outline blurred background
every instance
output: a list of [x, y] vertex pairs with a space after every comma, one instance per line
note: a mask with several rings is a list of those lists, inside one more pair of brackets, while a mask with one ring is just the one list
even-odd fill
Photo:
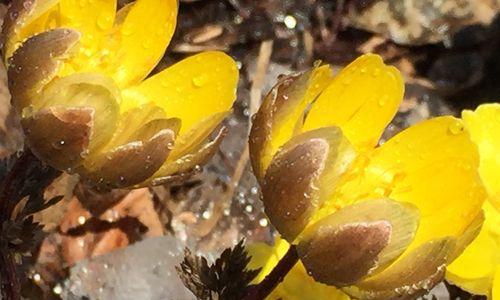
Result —
[[[172, 185], [134, 191], [128, 194], [117, 192], [117, 205], [97, 214], [87, 207], [83, 207], [72, 192], [79, 179], [63, 174], [46, 192], [46, 196], [67, 195], [59, 204], [37, 215], [37, 220], [45, 224], [45, 235], [40, 241], [38, 253], [26, 264], [31, 278], [25, 288], [26, 296], [35, 299], [165, 299], [192, 299], [178, 280], [173, 266], [182, 259], [182, 248], [186, 245], [199, 252], [214, 257], [223, 249], [234, 245], [244, 237], [248, 243], [258, 241], [272, 241], [273, 230], [265, 216], [259, 198], [259, 188], [248, 164], [247, 136], [252, 113], [256, 112], [262, 98], [276, 82], [279, 75], [305, 70], [318, 61], [331, 64], [338, 70], [363, 53], [372, 52], [380, 54], [388, 64], [394, 65], [403, 73], [406, 83], [405, 98], [397, 116], [385, 132], [384, 140], [413, 123], [430, 117], [445, 114], [458, 115], [462, 109], [474, 109], [479, 103], [499, 101], [500, 97], [500, 24], [500, 0], [181, 0], [176, 34], [156, 72], [185, 57], [201, 51], [220, 50], [227, 52], [237, 60], [240, 73], [238, 96], [233, 113], [224, 123], [230, 130], [220, 150], [211, 163], [186, 180]], [[1, 71], [0, 94], [0, 155], [4, 157], [22, 147], [22, 135], [17, 122], [10, 112], [5, 70]], [[450, 286], [451, 296], [442, 284], [434, 293], [438, 299], [479, 299]], [[119, 1], [122, 6], [130, 1]]]

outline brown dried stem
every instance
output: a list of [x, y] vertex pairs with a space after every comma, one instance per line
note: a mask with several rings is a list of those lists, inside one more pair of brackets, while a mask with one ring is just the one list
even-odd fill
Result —
[[[20, 157], [16, 158], [15, 162], [3, 180], [0, 187], [0, 226], [14, 218], [13, 215], [16, 207], [22, 199], [40, 192], [61, 173], [49, 167], [40, 162], [29, 150], [25, 150]], [[8, 241], [4, 240], [5, 236], [0, 236], [0, 279], [2, 299], [7, 300], [16, 300], [21, 299], [21, 281], [18, 275], [17, 270], [15, 257], [16, 253], [10, 246]]]
[[[222, 215], [224, 210], [229, 206], [234, 195], [236, 189], [243, 175], [249, 161], [249, 146], [247, 143], [238, 160], [233, 172], [228, 188], [221, 197], [221, 201], [214, 206], [213, 217], [200, 224], [197, 231], [198, 235], [203, 237], [209, 234], [213, 229]], [[250, 92], [250, 101], [249, 108], [250, 112], [249, 117], [249, 125], [251, 122], [251, 116], [256, 113], [260, 105], [260, 100], [262, 97], [262, 89], [265, 82], [266, 73], [269, 65], [273, 47], [273, 40], [266, 40], [261, 43], [257, 63], [257, 68], [252, 79], [252, 84]]]

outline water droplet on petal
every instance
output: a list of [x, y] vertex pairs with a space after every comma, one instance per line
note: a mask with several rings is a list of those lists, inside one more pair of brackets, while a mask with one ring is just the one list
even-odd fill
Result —
[[123, 27], [121, 33], [125, 36], [129, 36], [133, 34], [134, 30], [134, 29], [131, 23], [126, 23]]
[[25, 9], [29, 9], [33, 3], [33, 1], [31, 0], [27, 0], [23, 2], [23, 6]]
[[192, 79], [192, 82], [194, 86], [199, 88], [200, 87], [201, 87], [205, 84], [205, 80], [204, 76], [197, 76]]
[[19, 14], [17, 11], [12, 11], [10, 14], [10, 18], [13, 20], [17, 19], [17, 18]]
[[453, 135], [457, 135], [461, 133], [464, 129], [463, 124], [459, 121], [458, 120], [449, 125], [448, 131]]
[[145, 49], [149, 49], [151, 48], [153, 43], [152, 42], [150, 39], [147, 39], [143, 41], [142, 46]]
[[103, 13], [103, 14], [100, 15], [97, 20], [97, 26], [102, 30], [106, 30], [108, 27], [111, 21], [111, 19], [109, 15]]
[[347, 86], [351, 84], [352, 79], [348, 77], [346, 77], [342, 80], [342, 84], [345, 86]]
[[382, 107], [386, 104], [388, 100], [388, 96], [386, 95], [385, 95], [378, 100], [378, 104], [381, 108]]

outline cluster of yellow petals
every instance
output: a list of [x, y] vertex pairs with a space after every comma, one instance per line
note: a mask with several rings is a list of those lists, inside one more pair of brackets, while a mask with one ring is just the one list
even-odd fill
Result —
[[[117, 9], [117, 0], [13, 0], [4, 24], [4, 59], [9, 69], [10, 88], [13, 92], [13, 104], [22, 117], [27, 137], [27, 142], [41, 159], [59, 169], [69, 169], [94, 181], [100, 181], [111, 188], [158, 183], [163, 179], [186, 172], [208, 159], [218, 141], [206, 144], [206, 140], [229, 112], [236, 97], [238, 71], [235, 62], [223, 52], [207, 52], [194, 55], [152, 76], [150, 74], [163, 56], [175, 30], [178, 6], [178, 0], [137, 0]], [[52, 136], [35, 129], [43, 127], [42, 117], [47, 123], [68, 126], [70, 134], [56, 128]], [[76, 141], [77, 131], [88, 127], [89, 136]], [[147, 167], [127, 163], [147, 158], [153, 162], [142, 163]], [[61, 138], [59, 147], [50, 147], [56, 138]], [[62, 159], [72, 155], [72, 151], [78, 151], [70, 161]], [[106, 159], [112, 159], [111, 166], [106, 166]], [[134, 168], [139, 175], [129, 176]]]
[[[449, 116], [438, 117], [415, 124], [378, 146], [381, 135], [398, 110], [404, 91], [403, 79], [396, 69], [385, 65], [378, 55], [368, 54], [358, 58], [334, 77], [329, 66], [318, 66], [307, 73], [283, 78], [267, 97], [255, 119], [250, 140], [253, 167], [262, 186], [265, 208], [271, 222], [287, 241], [297, 245], [302, 261], [311, 275], [319, 281], [335, 285], [354, 297], [364, 299], [383, 299], [399, 295], [416, 295], [431, 288], [443, 278], [445, 269], [463, 250], [477, 234], [483, 219], [481, 210], [486, 194], [478, 172], [479, 164], [478, 151], [463, 120]], [[324, 261], [337, 256], [329, 252], [328, 245], [342, 245], [341, 241], [332, 239], [330, 234], [336, 234], [347, 226], [351, 231], [344, 235], [354, 237], [353, 248], [344, 251], [355, 257], [358, 239], [366, 246], [380, 247], [375, 242], [363, 240], [363, 233], [370, 232], [364, 224], [376, 220], [389, 220], [393, 236], [374, 264], [363, 276], [351, 274], [352, 269], [345, 268], [346, 281], [337, 274], [329, 278], [325, 271], [332, 262]], [[319, 161], [324, 161], [311, 171], [303, 168]], [[382, 234], [386, 228], [375, 222], [378, 229]], [[397, 209], [404, 213], [404, 217], [398, 217]], [[324, 256], [313, 259], [312, 254]], [[337, 230], [327, 234], [333, 226]], [[351, 230], [354, 223], [358, 230]]]
[[[349, 155], [344, 162], [314, 184], [319, 190], [304, 223], [285, 218], [278, 221], [269, 216], [273, 225], [282, 222], [295, 228], [283, 236], [290, 242], [299, 244], [315, 226], [345, 208], [374, 199], [385, 199], [410, 205], [418, 210], [418, 229], [411, 233], [411, 240], [377, 272], [367, 276], [345, 291], [365, 297], [380, 280], [391, 283], [377, 291], [383, 294], [413, 275], [399, 270], [418, 267], [411, 255], [440, 254], [448, 265], [457, 257], [474, 236], [474, 230], [481, 221], [481, 207], [485, 213], [485, 222], [477, 238], [449, 268], [447, 275], [449, 280], [472, 292], [500, 299], [500, 201], [500, 106], [484, 105], [475, 112], [465, 111], [462, 120], [447, 115], [413, 125], [377, 148], [382, 133], [397, 111], [404, 92], [403, 80], [396, 69], [386, 66], [378, 56], [369, 54], [359, 58], [335, 76], [329, 66], [320, 66], [288, 83], [281, 82], [270, 97], [282, 97], [277, 107], [274, 98], [264, 103], [261, 114], [270, 114], [257, 119], [251, 139], [252, 163], [260, 183], [266, 184], [266, 172], [285, 145], [295, 138], [309, 134], [340, 140], [340, 155]], [[107, 184], [112, 187], [154, 183], [155, 179], [163, 179], [189, 170], [205, 160], [214, 144], [204, 142], [232, 108], [239, 73], [233, 60], [221, 52], [205, 52], [186, 59], [148, 78], [164, 54], [175, 29], [178, 0], [138, 0], [119, 9], [115, 0], [15, 0], [4, 29], [4, 59], [11, 75], [22, 74], [24, 65], [15, 65], [16, 54], [44, 44], [37, 41], [36, 36], [51, 36], [54, 30], [65, 28], [78, 33], [77, 42], [54, 57], [52, 52], [48, 57], [55, 62], [46, 79], [27, 83], [18, 78], [16, 85], [31, 88], [14, 95], [13, 102], [22, 118], [27, 120], [45, 109], [56, 107], [91, 107], [95, 114], [88, 147], [81, 160], [71, 164], [49, 159], [57, 168], [69, 168], [94, 180], [108, 176], [102, 169], [106, 159], [123, 150], [123, 146], [134, 145], [146, 129], [148, 138], [165, 129], [171, 130], [173, 148], [146, 178], [138, 177], [123, 184], [109, 179]], [[308, 276], [303, 265], [299, 262], [271, 297], [289, 299], [349, 299], [341, 290], [316, 282]], [[274, 248], [265, 245], [255, 246], [251, 251], [254, 256], [253, 265], [265, 267], [258, 280], [267, 274], [288, 249], [288, 242], [278, 239]], [[64, 142], [49, 153], [64, 156]], [[44, 66], [45, 62], [27, 61], [28, 65]], [[153, 129], [142, 127], [154, 121]], [[118, 173], [123, 166], [114, 165]], [[442, 247], [434, 246], [446, 239]]]
[[447, 280], [474, 294], [486, 296], [490, 299], [500, 299], [500, 104], [485, 104], [480, 106], [474, 111], [465, 111], [461, 114], [466, 127], [470, 132], [472, 140], [477, 144], [480, 156], [479, 173], [488, 193], [488, 197], [483, 206], [485, 220], [482, 228], [478, 236], [466, 249], [461, 256], [448, 267]]

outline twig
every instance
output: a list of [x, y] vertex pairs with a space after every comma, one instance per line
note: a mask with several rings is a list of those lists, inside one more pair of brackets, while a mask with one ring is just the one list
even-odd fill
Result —
[[335, 42], [336, 39], [342, 22], [342, 14], [344, 10], [345, 6], [345, 0], [338, 0], [336, 4], [336, 6], [334, 14], [334, 19], [332, 25], [332, 38], [330, 42], [331, 43]]
[[[251, 125], [251, 117], [257, 112], [260, 105], [262, 94], [262, 89], [265, 82], [266, 73], [268, 68], [271, 55], [272, 54], [273, 40], [265, 40], [261, 44], [257, 61], [257, 68], [254, 75], [250, 92], [249, 117], [248, 121], [249, 125], [248, 131], [250, 131]], [[232, 198], [235, 189], [239, 183], [249, 160], [249, 145], [247, 143], [235, 167], [228, 191], [225, 193]]]
[[295, 265], [298, 261], [299, 257], [296, 249], [294, 245], [291, 245], [289, 249], [285, 255], [278, 263], [274, 269], [268, 274], [262, 282], [256, 285], [250, 286], [246, 295], [242, 300], [262, 300], [266, 298], [283, 280], [288, 273]]
[[260, 102], [262, 95], [262, 89], [265, 82], [266, 73], [268, 68], [272, 52], [273, 44], [273, 40], [267, 40], [262, 42], [260, 47], [259, 54], [257, 61], [257, 68], [252, 79], [252, 84], [250, 92], [250, 106], [249, 104], [250, 112], [250, 117], [257, 112]]
[[[243, 175], [249, 160], [249, 147], [247, 142], [240, 156], [234, 169], [228, 188], [221, 197], [220, 205], [215, 205], [213, 212], [213, 217], [198, 226], [199, 230], [197, 230], [200, 236], [204, 236], [208, 235], [216, 224], [223, 212], [229, 205], [236, 189]], [[257, 68], [254, 74], [250, 91], [250, 101], [249, 108], [250, 112], [248, 121], [249, 125], [248, 132], [250, 131], [251, 121], [251, 116], [255, 114], [259, 107], [262, 94], [262, 89], [264, 85], [267, 71], [272, 52], [273, 44], [273, 40], [265, 40], [261, 44], [257, 61]]]

